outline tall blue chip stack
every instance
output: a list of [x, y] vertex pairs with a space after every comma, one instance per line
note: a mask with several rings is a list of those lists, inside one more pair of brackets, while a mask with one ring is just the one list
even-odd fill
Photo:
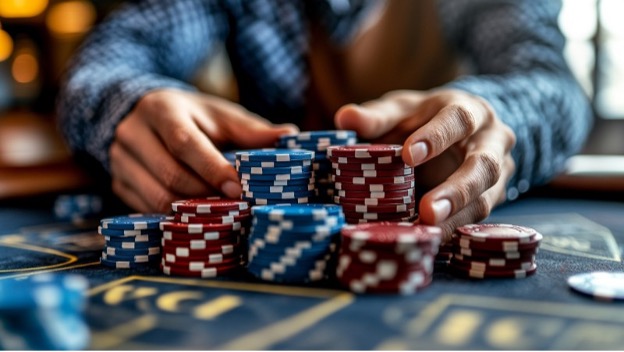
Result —
[[292, 204], [302, 204], [309, 203], [314, 195], [314, 173], [312, 169], [312, 161], [314, 157], [314, 152], [306, 150], [290, 149], [258, 149], [256, 150], [240, 151], [236, 153], [236, 169], [241, 180], [242, 190], [241, 198], [253, 205]]
[[12, 279], [0, 280], [0, 349], [7, 350], [78, 350], [87, 348], [90, 341], [90, 334], [84, 316], [88, 283], [84, 277], [77, 275], [64, 275], [40, 274], [23, 279], [17, 280]]
[[353, 145], [357, 143], [356, 131], [344, 130], [329, 130], [327, 131], [309, 131], [286, 135], [281, 136], [277, 143], [278, 148], [292, 148], [309, 150], [315, 152], [315, 156], [312, 164], [315, 175], [315, 196], [314, 203], [332, 203], [334, 194], [333, 183], [331, 179], [331, 175], [332, 167], [331, 162], [327, 157], [327, 148], [330, 146]]
[[345, 219], [341, 207], [336, 205], [306, 204], [299, 205], [279, 205], [257, 206], [252, 209], [253, 218], [251, 231], [249, 236], [248, 257], [247, 271], [259, 279], [268, 281], [286, 283], [303, 283], [319, 281], [326, 279], [332, 274], [335, 267], [335, 257], [340, 231], [345, 223]]

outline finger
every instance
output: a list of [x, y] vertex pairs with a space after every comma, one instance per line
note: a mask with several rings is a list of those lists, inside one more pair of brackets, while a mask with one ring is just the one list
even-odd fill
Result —
[[134, 188], [122, 182], [118, 179], [113, 179], [112, 184], [112, 189], [115, 194], [128, 206], [138, 212], [143, 213], [148, 213], [153, 212], [144, 200], [135, 192]]
[[[134, 123], [134, 119], [128, 118], [117, 127], [116, 134], [116, 141], [148, 170], [150, 174], [155, 176], [159, 183], [174, 193], [191, 196], [211, 192], [212, 190], [205, 182], [173, 158], [158, 139], [149, 128], [145, 128], [143, 124]], [[138, 144], [136, 141], [142, 141]]]
[[424, 125], [409, 136], [405, 141], [403, 155], [404, 161], [411, 166], [416, 166], [425, 162], [435, 157], [454, 144], [472, 135], [483, 127], [487, 123], [491, 123], [494, 119], [494, 112], [484, 100], [476, 97], [468, 99], [455, 99], [453, 103], [449, 103], [441, 109]]
[[[111, 164], [111, 173], [113, 178], [125, 185], [133, 189], [140, 199], [141, 203], [147, 207], [143, 211], [168, 213], [171, 209], [171, 203], [175, 200], [181, 198], [177, 195], [175, 195], [166, 189], [140, 164], [123, 148], [117, 143], [113, 143], [110, 149], [111, 160], [115, 160]], [[123, 200], [129, 200], [133, 202], [131, 205], [138, 205], [140, 200], [134, 199], [132, 195], [118, 194]], [[118, 187], [122, 188], [119, 184]]]
[[442, 183], [423, 196], [420, 203], [420, 215], [427, 223], [440, 223], [450, 216], [472, 203], [487, 190], [502, 181], [506, 182], [514, 170], [507, 162], [506, 153], [508, 142], [504, 134], [495, 129], [489, 129], [486, 131], [480, 132], [476, 141], [470, 141], [467, 154], [463, 162], [455, 172]]
[[[206, 134], [201, 131], [195, 123], [195, 119], [177, 118], [166, 119], [161, 123], [155, 123], [153, 125], [169, 152], [176, 158], [180, 160], [202, 178], [209, 185], [214, 188], [221, 191], [226, 197], [233, 198], [238, 198], [241, 193], [241, 186], [236, 172], [233, 168], [211, 141]], [[168, 114], [170, 116], [177, 116], [176, 111]]]
[[391, 131], [397, 124], [406, 119], [413, 116], [416, 108], [422, 100], [422, 95], [416, 93], [408, 94], [398, 91], [384, 95], [380, 99], [367, 102], [360, 105], [352, 104], [345, 105], [338, 110], [335, 115], [335, 123], [338, 129], [355, 130], [359, 136], [368, 139], [375, 139]]

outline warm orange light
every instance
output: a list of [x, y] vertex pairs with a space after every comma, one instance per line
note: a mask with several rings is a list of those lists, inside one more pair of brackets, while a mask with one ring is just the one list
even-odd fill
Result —
[[36, 16], [40, 14], [44, 11], [48, 4], [48, 0], [0, 0], [0, 16], [7, 18], [17, 18], [32, 17]]
[[39, 65], [36, 58], [32, 53], [28, 52], [24, 52], [17, 55], [14, 60], [12, 66], [12, 75], [15, 81], [23, 84], [33, 82], [37, 78], [39, 71]]
[[0, 29], [0, 62], [1, 62], [5, 60], [10, 57], [13, 51], [13, 41], [9, 34], [6, 32]]
[[67, 35], [84, 33], [89, 30], [95, 21], [96, 15], [96, 11], [92, 4], [85, 1], [80, 1], [74, 0], [72, 1], [62, 2], [52, 6], [47, 15], [46, 20], [46, 24], [51, 31], [56, 34]]

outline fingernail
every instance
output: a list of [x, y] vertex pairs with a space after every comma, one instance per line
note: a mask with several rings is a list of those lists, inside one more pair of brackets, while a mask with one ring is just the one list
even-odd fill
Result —
[[428, 149], [426, 143], [422, 142], [418, 142], [416, 143], [411, 145], [409, 149], [410, 155], [412, 162], [412, 166], [415, 166], [419, 164], [426, 158], [428, 153]]
[[451, 204], [449, 200], [445, 199], [440, 199], [442, 200], [438, 200], [433, 203], [433, 210], [435, 217], [435, 223], [439, 223], [447, 219], [449, 216], [451, 212]]
[[242, 190], [240, 183], [231, 180], [227, 180], [229, 181], [224, 182], [221, 187], [221, 190], [224, 195], [229, 198], [239, 198], [241, 194]]

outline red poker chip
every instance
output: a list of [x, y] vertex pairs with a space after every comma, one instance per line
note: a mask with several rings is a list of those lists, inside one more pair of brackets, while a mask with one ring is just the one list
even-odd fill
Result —
[[208, 247], [205, 249], [193, 249], [186, 246], [173, 246], [163, 247], [161, 252], [164, 257], [167, 254], [172, 254], [178, 257], [187, 257], [191, 258], [194, 257], [207, 256], [213, 254], [223, 254], [232, 255], [241, 251], [241, 244], [226, 244], [228, 245], [214, 246]]
[[415, 175], [409, 175], [407, 176], [381, 177], [359, 177], [337, 176], [332, 176], [332, 181], [336, 183], [362, 185], [381, 184], [386, 185], [394, 185], [403, 184], [415, 181]]
[[537, 248], [544, 236], [539, 233], [537, 233], [531, 242], [520, 243], [515, 241], [489, 241], [485, 242], [479, 241], [473, 241], [466, 238], [454, 235], [451, 240], [454, 245], [461, 248], [495, 251], [510, 252], [516, 252], [524, 250], [529, 250]]
[[172, 208], [174, 212], [180, 212], [200, 214], [222, 213], [237, 210], [239, 211], [249, 209], [249, 205], [246, 201], [238, 200], [225, 199], [218, 197], [209, 197], [203, 198], [190, 199], [174, 201], [172, 204]]
[[[404, 273], [408, 272], [421, 271], [432, 275], [433, 268], [433, 264], [435, 256], [431, 253], [423, 253], [419, 256], [413, 256], [409, 259], [404, 256], [399, 256], [395, 254], [394, 257], [389, 256], [381, 257], [376, 253], [376, 261], [368, 263], [368, 259], [362, 255], [356, 256], [342, 252], [339, 256], [339, 262], [348, 258], [348, 265], [337, 268], [337, 274], [343, 275], [347, 272], [354, 273], [377, 272], [382, 272], [385, 265], [387, 275], [394, 277], [399, 277]], [[367, 261], [362, 261], [363, 258]]]
[[403, 212], [373, 212], [361, 213], [343, 209], [343, 212], [346, 218], [356, 219], [379, 220], [391, 220], [403, 218], [409, 218], [415, 215], [415, 210], [413, 208]]
[[164, 256], [161, 260], [161, 264], [168, 266], [182, 268], [186, 268], [190, 270], [201, 270], [210, 267], [227, 266], [236, 264], [240, 264], [241, 260], [241, 255], [233, 256], [229, 256], [225, 257], [219, 254], [215, 254], [210, 257], [200, 260], [191, 260], [187, 258], [181, 257], [174, 261], [166, 260]]
[[356, 184], [349, 182], [350, 183], [335, 182], [334, 186], [336, 190], [354, 191], [367, 192], [378, 192], [395, 191], [411, 189], [415, 187], [415, 181], [409, 181], [409, 182], [394, 184], [395, 183], [381, 184]]
[[522, 270], [529, 270], [535, 262], [535, 257], [533, 257], [529, 260], [500, 260], [474, 261], [459, 259], [453, 256], [450, 261], [451, 264], [455, 266], [470, 270], [484, 271], [509, 270], [521, 269]]
[[400, 167], [402, 168], [383, 170], [351, 170], [335, 169], [333, 173], [335, 176], [356, 177], [386, 177], [405, 176], [414, 175], [414, 169], [411, 167]]
[[231, 215], [219, 216], [215, 217], [213, 216], [209, 217], [201, 216], [191, 216], [187, 215], [175, 214], [173, 220], [176, 222], [186, 223], [205, 224], [229, 224], [237, 222], [244, 223], [246, 221], [251, 219], [251, 213], [246, 214], [235, 216]]
[[365, 263], [367, 257], [369, 262], [373, 258], [391, 259], [402, 258], [406, 260], [416, 260], [416, 258], [427, 255], [436, 256], [438, 248], [437, 242], [419, 242], [398, 244], [393, 246], [389, 245], [381, 245], [374, 243], [364, 243], [358, 240], [353, 241], [345, 237], [342, 241], [340, 248], [340, 253], [351, 256], [355, 258], [361, 258]]
[[[359, 278], [346, 277], [338, 279], [342, 286], [356, 293], [367, 293], [390, 294], [412, 294], [420, 291], [430, 285], [432, 281], [432, 275], [426, 275], [423, 280], [410, 280], [410, 277], [381, 282], [376, 285], [368, 285]], [[417, 273], [415, 277], [420, 277]]]
[[178, 256], [174, 254], [170, 253], [162, 253], [162, 259], [168, 263], [187, 263], [195, 261], [217, 262], [220, 261], [230, 261], [241, 258], [242, 254], [238, 250], [242, 247], [237, 247], [237, 251], [230, 253], [225, 254], [221, 253], [212, 253], [203, 255], [195, 256]]
[[402, 155], [403, 145], [375, 144], [369, 145], [357, 144], [356, 145], [342, 146], [332, 146], [327, 149], [327, 156], [331, 157], [371, 158], [389, 156], [392, 157], [399, 157]]
[[167, 240], [176, 241], [204, 240], [229, 240], [231, 241], [236, 239], [243, 234], [240, 230], [238, 231], [213, 231], [201, 233], [193, 234], [189, 234], [184, 232], [166, 231], [162, 231], [162, 238]]
[[471, 278], [479, 279], [494, 278], [524, 278], [532, 275], [536, 273], [537, 269], [537, 264], [534, 262], [530, 269], [524, 270], [520, 269], [510, 270], [477, 270], [469, 269], [457, 266], [451, 266], [450, 269], [457, 275], [466, 277]]
[[504, 259], [526, 259], [536, 255], [539, 251], [539, 247], [537, 248], [525, 250], [515, 252], [494, 251], [490, 250], [482, 250], [470, 249], [458, 247], [454, 247], [454, 254], [464, 256], [464, 257], [485, 259], [489, 258]]
[[181, 241], [162, 239], [160, 244], [164, 247], [187, 247], [191, 249], [203, 249], [217, 247], [230, 244], [238, 244], [240, 237], [232, 237], [230, 238], [214, 240], [204, 240], [202, 239], [194, 240]]
[[241, 264], [234, 264], [225, 266], [217, 267], [212, 267], [198, 271], [192, 271], [188, 269], [172, 266], [162, 265], [161, 263], [161, 269], [163, 274], [173, 276], [193, 277], [204, 278], [212, 278], [217, 277], [224, 276], [233, 272], [241, 268]]
[[331, 164], [332, 170], [337, 170], [353, 172], [372, 171], [388, 171], [404, 169], [410, 166], [405, 164], [402, 159], [398, 159], [389, 163], [377, 163], [376, 160], [378, 159], [371, 159], [370, 161], [363, 159], [356, 159], [347, 163], [342, 163], [338, 162], [334, 159], [335, 160], [330, 160]]
[[359, 204], [341, 203], [341, 205], [345, 214], [356, 213], [375, 213], [379, 214], [386, 213], [392, 213], [396, 214], [407, 213], [413, 214], [412, 210], [416, 209], [415, 208], [415, 202], [411, 202], [406, 204], [391, 204], [369, 205]]
[[344, 205], [354, 206], [357, 205], [375, 206], [390, 205], [404, 205], [408, 204], [415, 205], [415, 199], [413, 196], [409, 196], [394, 198], [354, 198], [334, 196], [334, 203]]
[[371, 164], [378, 165], [393, 165], [393, 167], [406, 167], [406, 165], [402, 158], [402, 154], [398, 156], [386, 156], [380, 157], [362, 158], [348, 157], [328, 156], [328, 158], [333, 164], [337, 164], [340, 168], [345, 165]]
[[238, 231], [243, 228], [243, 224], [240, 222], [236, 222], [229, 224], [192, 224], [177, 222], [166, 221], [160, 223], [160, 229], [163, 231], [167, 231], [180, 232], [192, 234], [196, 234], [215, 231]]
[[507, 224], [471, 224], [467, 225], [461, 226], [456, 229], [457, 235], [472, 241], [479, 242], [493, 242], [502, 241], [507, 242], [514, 241], [520, 243], [528, 243], [533, 242], [538, 233], [537, 231], [531, 228], [517, 225]]
[[338, 190], [335, 192], [335, 196], [339, 198], [360, 199], [388, 199], [408, 197], [413, 197], [415, 191], [412, 187], [408, 189], [393, 191], [378, 191], [380, 192], [362, 191]]
[[432, 243], [437, 246], [441, 242], [442, 236], [442, 230], [438, 227], [409, 223], [376, 222], [378, 223], [373, 223], [357, 225], [346, 225], [341, 230], [341, 237], [353, 243], [372, 244], [382, 246], [394, 246], [404, 244], [411, 244]]

